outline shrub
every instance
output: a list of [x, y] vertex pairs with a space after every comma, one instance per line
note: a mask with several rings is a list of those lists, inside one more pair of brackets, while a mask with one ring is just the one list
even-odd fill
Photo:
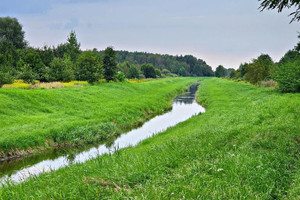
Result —
[[11, 76], [11, 74], [7, 72], [0, 71], [0, 86], [1, 88], [4, 84], [8, 84], [13, 83], [13, 76]]
[[246, 71], [247, 71], [245, 75], [245, 80], [250, 82], [252, 84], [256, 84], [261, 81], [268, 80], [273, 77], [276, 67], [274, 63], [269, 55], [261, 55], [256, 59], [252, 60], [254, 61], [248, 65]]
[[77, 65], [76, 76], [77, 80], [84, 81], [88, 81], [89, 83], [93, 83], [99, 80], [103, 75], [103, 68], [100, 62], [100, 58], [98, 54], [95, 52], [90, 51], [86, 51], [82, 53], [77, 60]]
[[142, 65], [141, 68], [141, 69], [143, 73], [146, 78], [156, 78], [156, 72], [154, 66], [151, 64], [146, 64], [146, 63]]
[[29, 65], [25, 64], [24, 65], [21, 69], [21, 72], [18, 77], [19, 78], [24, 80], [24, 82], [31, 84], [33, 84], [35, 79], [39, 76], [35, 73], [33, 71]]
[[292, 93], [296, 92], [300, 92], [300, 62], [299, 60], [296, 62], [291, 62], [283, 64], [279, 67], [276, 78], [277, 83], [278, 81], [279, 86], [279, 90], [282, 92], [292, 92]]
[[69, 82], [75, 79], [73, 68], [73, 64], [70, 58], [66, 57], [64, 59], [56, 58], [54, 58], [50, 65], [49, 78], [50, 81], [58, 81]]
[[140, 73], [138, 69], [137, 69], [135, 65], [131, 65], [128, 70], [127, 75], [126, 73], [126, 77], [130, 79], [135, 78], [139, 78], [140, 77]]
[[116, 73], [115, 77], [118, 81], [123, 82], [125, 79], [125, 74], [124, 73], [119, 71], [118, 73], [117, 71], [117, 75]]

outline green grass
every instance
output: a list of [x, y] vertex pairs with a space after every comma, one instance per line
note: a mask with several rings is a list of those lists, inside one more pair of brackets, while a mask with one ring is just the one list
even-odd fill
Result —
[[110, 83], [80, 88], [70, 88], [46, 90], [42, 89], [27, 90], [19, 89], [0, 89], [0, 149], [4, 158], [7, 154], [21, 154], [26, 152], [22, 150], [39, 146], [43, 147], [47, 146], [76, 144], [77, 145], [99, 141], [115, 135], [123, 131], [136, 126], [140, 124], [152, 116], [163, 112], [171, 107], [171, 99], [181, 91], [200, 79], [194, 78], [175, 78], [156, 80], [136, 84], [132, 83]]
[[0, 190], [1, 199], [300, 199], [300, 164], [299, 159], [300, 147], [300, 94], [280, 94], [265, 88], [257, 88], [248, 84], [232, 82], [218, 79], [207, 79], [199, 86], [198, 99], [206, 105], [208, 109], [206, 113], [192, 118], [165, 132], [142, 142], [138, 146], [121, 150], [112, 155], [105, 155], [82, 164], [78, 164], [33, 178], [22, 184], [5, 187]]

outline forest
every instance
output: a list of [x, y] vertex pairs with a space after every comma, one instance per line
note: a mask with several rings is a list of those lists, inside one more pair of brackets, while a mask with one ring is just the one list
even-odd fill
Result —
[[57, 81], [68, 82], [76, 80], [79, 81], [87, 81], [90, 83], [95, 83], [102, 79], [109, 81], [122, 81], [126, 78], [153, 78], [183, 76], [215, 76], [212, 68], [205, 63], [206, 62], [193, 56], [175, 56], [135, 52], [131, 53], [126, 51], [115, 51], [112, 46], [107, 48], [103, 51], [97, 51], [97, 49], [83, 51], [74, 31], [71, 32], [66, 42], [55, 47], [45, 46], [41, 48], [30, 47], [27, 41], [25, 41], [25, 34], [21, 25], [16, 18], [4, 17], [0, 17], [0, 85], [13, 83], [15, 79], [21, 79], [28, 83], [34, 83], [34, 81], [47, 82], [53, 82]]

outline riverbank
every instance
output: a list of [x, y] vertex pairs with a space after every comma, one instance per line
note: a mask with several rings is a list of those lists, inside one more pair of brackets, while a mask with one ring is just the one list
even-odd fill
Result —
[[200, 78], [173, 78], [169, 79], [154, 80], [142, 83], [108, 83], [80, 88], [70, 88], [46, 90], [44, 89], [26, 90], [22, 89], [0, 89], [0, 133], [0, 155], [2, 160], [17, 157], [39, 153], [49, 149], [67, 146], [77, 146], [99, 142], [118, 135], [122, 132], [138, 126], [150, 118], [171, 108], [171, 99]]
[[300, 94], [281, 94], [266, 88], [257, 88], [252, 85], [217, 79], [208, 79], [201, 82], [198, 94], [198, 100], [206, 105], [208, 109], [206, 113], [194, 117], [174, 127], [159, 135], [141, 142], [137, 147], [121, 150], [112, 155], [105, 155], [82, 164], [78, 164], [53, 172], [42, 175], [15, 186], [4, 187], [0, 191], [1, 199], [98, 199], [120, 199], [124, 198], [147, 199], [262, 199], [299, 199], [299, 168], [300, 98]]

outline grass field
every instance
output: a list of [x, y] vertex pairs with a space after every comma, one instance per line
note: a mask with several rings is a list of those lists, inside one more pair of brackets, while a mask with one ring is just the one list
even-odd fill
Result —
[[136, 126], [140, 124], [152, 116], [163, 112], [171, 107], [171, 101], [174, 96], [184, 89], [187, 89], [188, 85], [195, 82], [200, 79], [194, 78], [174, 78], [170, 79], [154, 80], [142, 83], [108, 83], [92, 86], [87, 86], [82, 88], [42, 89], [25, 90], [23, 89], [10, 89], [4, 88], [0, 90], [0, 150], [3, 158], [9, 155], [32, 153], [46, 147], [51, 147], [57, 145], [67, 145], [74, 144], [79, 145], [91, 143], [111, 137], [123, 131]]
[[206, 113], [192, 118], [174, 127], [159, 135], [144, 141], [136, 147], [121, 150], [113, 155], [106, 155], [82, 164], [76, 164], [60, 170], [33, 178], [22, 184], [1, 188], [0, 193], [2, 199], [300, 199], [300, 164], [299, 159], [300, 147], [300, 94], [281, 94], [266, 88], [259, 88], [243, 83], [238, 83], [217, 79], [207, 79], [202, 82], [198, 94], [198, 99], [209, 108]]

